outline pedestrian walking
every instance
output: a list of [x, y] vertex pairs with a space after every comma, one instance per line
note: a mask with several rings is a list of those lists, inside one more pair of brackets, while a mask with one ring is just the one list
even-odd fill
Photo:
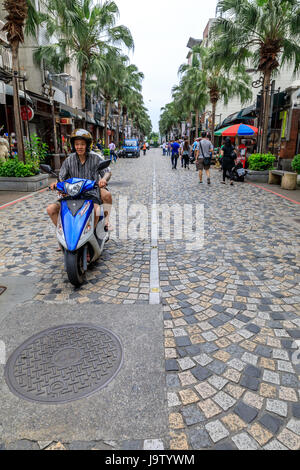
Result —
[[211, 152], [213, 152], [213, 145], [207, 137], [206, 132], [202, 132], [202, 138], [199, 142], [199, 146], [197, 147], [196, 156], [196, 167], [199, 172], [199, 182], [203, 184], [203, 170], [205, 170], [207, 178], [207, 184], [210, 185], [211, 183], [210, 172], [211, 160]]
[[166, 154], [166, 142], [163, 142], [162, 146], [163, 152], [163, 156], [167, 155]]
[[233, 172], [233, 168], [235, 165], [235, 160], [237, 157], [236, 151], [229, 138], [228, 136], [225, 140], [225, 145], [222, 147], [221, 152], [222, 157], [223, 179], [222, 184], [226, 184], [226, 176], [227, 172], [229, 173], [230, 183], [233, 187], [233, 179], [234, 181]]
[[171, 147], [171, 142], [169, 141], [167, 145], [167, 155], [170, 156], [171, 156], [172, 146]]
[[184, 165], [183, 152], [183, 148], [184, 142], [182, 139], [179, 141], [180, 145], [179, 153], [181, 161], [181, 167], [182, 169]]
[[172, 150], [172, 158], [171, 156], [172, 164], [172, 169], [177, 169], [177, 164], [179, 156], [179, 153], [180, 145], [178, 141], [177, 139], [177, 141], [173, 141], [172, 146], [171, 144]]
[[115, 152], [116, 147], [113, 141], [109, 144], [110, 155], [110, 159], [112, 163], [113, 158], [115, 163], [117, 159]]
[[189, 171], [190, 155], [190, 146], [188, 140], [189, 139], [186, 139], [183, 145], [182, 153], [182, 157], [184, 164], [184, 168], [186, 169], [187, 167]]

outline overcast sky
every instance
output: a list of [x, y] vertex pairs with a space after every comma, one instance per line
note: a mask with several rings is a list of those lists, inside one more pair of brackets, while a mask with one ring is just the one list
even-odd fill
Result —
[[135, 44], [135, 53], [129, 55], [131, 60], [145, 75], [145, 79], [143, 83], [143, 92], [145, 104], [149, 110], [154, 130], [158, 132], [158, 124], [160, 113], [160, 108], [171, 101], [171, 88], [178, 83], [178, 67], [185, 62], [189, 50], [186, 46], [190, 37], [202, 39], [204, 30], [209, 19], [215, 17], [217, 0], [115, 0], [119, 8], [120, 18], [117, 24], [123, 24], [131, 30]]

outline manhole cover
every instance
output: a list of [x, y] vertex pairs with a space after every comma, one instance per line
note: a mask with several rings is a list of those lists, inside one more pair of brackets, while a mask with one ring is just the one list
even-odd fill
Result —
[[19, 397], [31, 401], [52, 404], [59, 404], [77, 400], [91, 395], [107, 385], [118, 373], [123, 363], [123, 353], [120, 341], [116, 335], [106, 329], [86, 324], [75, 324], [52, 328], [42, 332], [30, 338], [15, 350], [8, 360], [5, 369], [5, 379], [11, 391]]
[[0, 295], [4, 293], [6, 289], [6, 287], [0, 286]]

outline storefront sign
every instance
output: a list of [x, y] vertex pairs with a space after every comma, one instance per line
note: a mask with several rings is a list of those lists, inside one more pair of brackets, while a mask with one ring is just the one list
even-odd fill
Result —
[[285, 138], [286, 134], [287, 120], [287, 111], [284, 111], [283, 116], [282, 131], [281, 138]]
[[61, 118], [60, 121], [61, 124], [64, 125], [71, 125], [72, 123], [72, 122], [71, 118]]
[[23, 121], [30, 121], [32, 120], [34, 116], [34, 112], [32, 108], [29, 106], [21, 106], [20, 109], [21, 117]]

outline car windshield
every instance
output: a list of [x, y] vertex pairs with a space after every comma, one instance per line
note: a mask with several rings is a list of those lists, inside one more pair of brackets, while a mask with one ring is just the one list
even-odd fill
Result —
[[125, 142], [125, 146], [128, 147], [136, 147], [137, 145], [137, 141], [133, 140], [126, 140]]

